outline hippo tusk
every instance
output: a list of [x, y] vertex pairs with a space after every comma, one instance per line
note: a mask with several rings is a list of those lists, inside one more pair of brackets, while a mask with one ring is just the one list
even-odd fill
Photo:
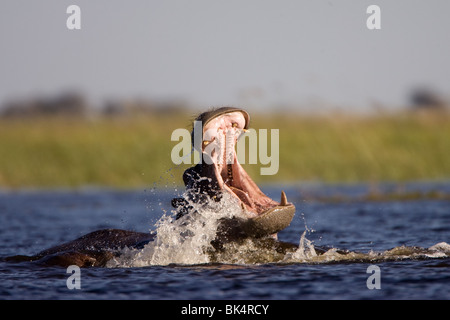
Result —
[[281, 195], [280, 206], [285, 206], [289, 203], [287, 203], [287, 198], [285, 193], [283, 192], [285, 191], [281, 191]]

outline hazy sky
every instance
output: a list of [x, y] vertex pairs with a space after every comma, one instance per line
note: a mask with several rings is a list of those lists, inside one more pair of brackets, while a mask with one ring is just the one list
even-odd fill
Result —
[[[411, 89], [417, 86], [428, 86], [448, 97], [450, 93], [450, 0], [392, 0], [380, 1], [348, 0], [334, 1], [308, 0], [277, 1], [257, 0], [178, 0], [141, 1], [89, 0], [84, 1], [48, 0], [33, 1], [1, 0], [0, 5], [0, 104], [6, 101], [42, 95], [52, 96], [66, 90], [78, 90], [97, 102], [115, 98], [186, 99], [200, 107], [215, 105], [248, 105], [261, 108], [272, 103], [294, 103], [304, 106], [314, 106], [323, 102], [334, 105], [364, 108], [374, 103], [404, 105]], [[369, 30], [366, 26], [367, 6], [375, 4], [381, 7], [381, 30]], [[81, 30], [68, 30], [66, 9], [71, 3], [81, 7]]]

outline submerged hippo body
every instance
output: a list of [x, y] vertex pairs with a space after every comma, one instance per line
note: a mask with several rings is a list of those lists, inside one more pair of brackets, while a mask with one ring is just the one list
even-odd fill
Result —
[[140, 248], [154, 239], [154, 234], [116, 229], [104, 229], [89, 233], [72, 241], [44, 250], [33, 256], [13, 256], [6, 259], [8, 261], [32, 261], [46, 265], [57, 265], [66, 267], [70, 265], [76, 265], [82, 267], [100, 266], [105, 266], [109, 260], [120, 253], [120, 250], [126, 247], [133, 248]]
[[[295, 250], [298, 246], [276, 241], [276, 233], [285, 228], [290, 224], [295, 212], [295, 205], [287, 202], [286, 195], [282, 191], [280, 202], [275, 201], [266, 196], [253, 181], [238, 162], [235, 150], [235, 144], [238, 138], [249, 127], [249, 114], [243, 110], [229, 107], [224, 107], [200, 114], [196, 120], [202, 122], [202, 145], [196, 147], [201, 154], [204, 161], [185, 171], [183, 179], [187, 189], [187, 198], [176, 198], [172, 200], [172, 205], [177, 211], [176, 218], [179, 219], [195, 211], [192, 204], [198, 204], [221, 201], [223, 193], [227, 192], [239, 203], [242, 210], [239, 218], [225, 219], [220, 223], [217, 232], [217, 238], [212, 243], [212, 247], [219, 251], [223, 248], [223, 243], [251, 238], [257, 241], [259, 245], [272, 248], [280, 253]], [[47, 264], [64, 266], [77, 265], [81, 267], [94, 266], [104, 266], [110, 259], [119, 254], [121, 249], [126, 247], [133, 248], [140, 248], [154, 239], [155, 235], [117, 229], [107, 229], [93, 232], [74, 240], [43, 251], [34, 256], [28, 257], [21, 256], [11, 257], [10, 260], [29, 260]]]

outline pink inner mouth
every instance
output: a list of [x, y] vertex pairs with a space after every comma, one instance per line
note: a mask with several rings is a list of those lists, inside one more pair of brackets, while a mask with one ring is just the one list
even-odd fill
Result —
[[241, 112], [237, 111], [235, 112], [227, 113], [217, 117], [208, 122], [203, 128], [203, 141], [202, 146], [203, 154], [203, 158], [208, 160], [214, 164], [215, 177], [221, 189], [227, 191], [231, 194], [239, 199], [245, 208], [247, 214], [251, 217], [259, 215], [271, 208], [281, 204], [271, 199], [263, 193], [238, 162], [235, 147], [238, 138], [244, 129], [245, 123], [245, 118]]

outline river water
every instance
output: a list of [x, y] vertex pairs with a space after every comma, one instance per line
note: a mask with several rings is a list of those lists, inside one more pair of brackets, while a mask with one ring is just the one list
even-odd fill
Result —
[[[234, 257], [212, 262], [201, 252], [209, 239], [197, 229], [197, 238], [184, 239], [181, 246], [171, 237], [139, 252], [130, 251], [104, 268], [83, 268], [80, 272], [80, 289], [69, 289], [66, 282], [71, 275], [64, 267], [47, 267], [31, 262], [12, 262], [0, 261], [0, 299], [252, 299], [296, 300], [301, 299], [450, 299], [450, 182], [409, 184], [401, 186], [402, 194], [420, 196], [395, 198], [383, 197], [374, 200], [365, 196], [373, 190], [367, 185], [297, 185], [282, 186], [289, 200], [297, 206], [296, 214], [290, 226], [278, 234], [280, 240], [298, 244], [299, 250], [277, 259], [266, 259], [253, 247], [238, 248]], [[117, 228], [144, 232], [163, 231], [162, 226], [168, 227], [171, 217], [170, 199], [182, 191], [169, 188], [125, 191], [106, 189], [86, 188], [81, 190], [28, 190], [0, 192], [0, 258], [15, 255], [32, 255], [42, 250], [74, 239], [92, 231], [105, 228]], [[386, 195], [397, 193], [400, 187], [391, 183], [378, 186], [377, 190]], [[264, 193], [278, 200], [281, 186], [262, 186]], [[319, 248], [326, 252], [320, 255]], [[252, 260], [249, 256], [260, 257]]]

